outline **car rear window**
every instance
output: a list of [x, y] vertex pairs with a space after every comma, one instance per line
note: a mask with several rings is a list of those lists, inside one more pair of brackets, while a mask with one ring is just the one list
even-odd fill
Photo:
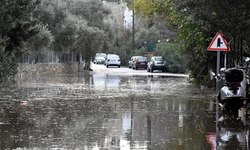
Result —
[[110, 58], [115, 59], [119, 59], [119, 56], [110, 56]]
[[160, 57], [154, 59], [157, 61], [164, 61], [164, 59]]
[[138, 61], [147, 61], [147, 58], [143, 57], [142, 58], [138, 58]]
[[104, 54], [100, 54], [95, 57], [106, 57], [106, 55]]

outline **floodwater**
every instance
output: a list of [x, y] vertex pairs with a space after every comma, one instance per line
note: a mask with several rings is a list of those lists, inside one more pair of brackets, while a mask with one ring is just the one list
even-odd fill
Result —
[[89, 73], [74, 75], [45, 75], [19, 78], [16, 83], [2, 84], [0, 90], [0, 149], [13, 150], [43, 150], [47, 149], [60, 150], [185, 150], [244, 149], [249, 149], [248, 144], [249, 134], [248, 128], [241, 119], [237, 119], [221, 116], [216, 105], [214, 93], [203, 90], [189, 83], [187, 78], [183, 77], [149, 76], [123, 75], [97, 74], [90, 74]]

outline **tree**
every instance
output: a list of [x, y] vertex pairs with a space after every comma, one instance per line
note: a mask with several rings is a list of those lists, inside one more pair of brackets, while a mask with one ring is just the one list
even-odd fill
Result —
[[26, 44], [24, 43], [30, 39], [30, 38], [38, 33], [39, 28], [38, 24], [40, 23], [33, 16], [33, 11], [37, 8], [35, 7], [39, 4], [39, 0], [27, 0], [17, 1], [1, 0], [0, 11], [1, 16], [0, 19], [0, 63], [0, 78], [5, 78], [11, 75], [13, 75], [17, 72], [17, 68], [18, 62], [20, 58], [24, 52], [23, 46]]
[[48, 28], [51, 32], [55, 42], [52, 43], [52, 48], [53, 50], [62, 54], [68, 53], [72, 51], [77, 52], [84, 55], [86, 62], [90, 62], [90, 58], [94, 56], [96, 52], [104, 51], [104, 48], [108, 49], [112, 37], [109, 25], [104, 23], [104, 18], [111, 12], [104, 7], [102, 3], [98, 0], [66, 0], [68, 1], [58, 0], [53, 1], [47, 0], [43, 0], [37, 12], [37, 16], [42, 20], [43, 24], [47, 24]]
[[[248, 45], [250, 38], [247, 38], [250, 32], [249, 19], [250, 15], [248, 10], [250, 9], [250, 2], [241, 0], [236, 2], [232, 0], [226, 1], [220, 0], [216, 0], [211, 3], [210, 1], [202, 0], [156, 0], [150, 1], [150, 3], [146, 0], [137, 0], [131, 2], [131, 8], [136, 10], [136, 13], [147, 18], [160, 17], [164, 19], [168, 25], [170, 25], [175, 28], [178, 33], [178, 40], [182, 45], [193, 57], [193, 64], [191, 64], [192, 73], [192, 77], [196, 78], [199, 83], [206, 82], [209, 67], [211, 67], [214, 65], [209, 63], [214, 61], [208, 61], [214, 59], [215, 54], [208, 53], [206, 49], [209, 44], [216, 33], [221, 30], [225, 38], [233, 41], [231, 53], [229, 56], [230, 59], [233, 64], [235, 63], [234, 57], [238, 54], [245, 48], [248, 49]], [[241, 45], [238, 49], [236, 45]]]

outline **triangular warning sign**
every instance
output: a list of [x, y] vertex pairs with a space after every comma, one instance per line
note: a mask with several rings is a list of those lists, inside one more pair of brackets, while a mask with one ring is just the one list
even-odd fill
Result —
[[230, 48], [228, 46], [226, 41], [223, 37], [221, 33], [222, 32], [217, 32], [217, 33], [207, 49], [207, 50], [212, 51], [230, 51]]

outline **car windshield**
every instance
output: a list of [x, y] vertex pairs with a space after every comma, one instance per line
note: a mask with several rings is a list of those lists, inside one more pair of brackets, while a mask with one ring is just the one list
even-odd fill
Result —
[[106, 55], [104, 54], [100, 54], [96, 57], [106, 57]]
[[143, 58], [138, 58], [138, 61], [147, 61], [147, 58], [145, 57], [141, 57]]
[[157, 61], [163, 61], [165, 60], [161, 57], [158, 57], [154, 59]]
[[100, 56], [95, 57], [98, 59], [104, 59], [104, 57]]

